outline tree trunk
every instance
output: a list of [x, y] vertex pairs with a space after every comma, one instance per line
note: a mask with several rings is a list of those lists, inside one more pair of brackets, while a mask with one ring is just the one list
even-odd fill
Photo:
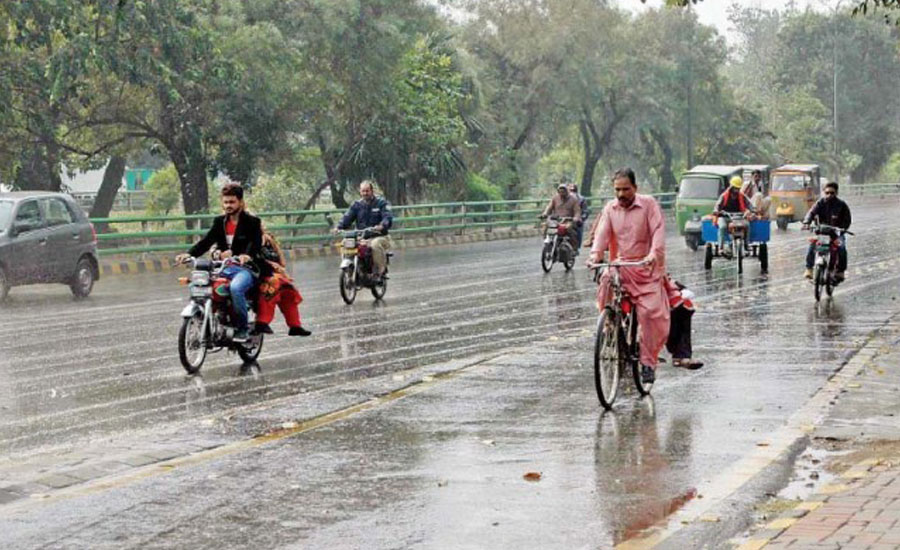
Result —
[[[90, 218], [108, 218], [113, 206], [125, 172], [126, 161], [125, 157], [116, 155], [111, 158], [104, 172], [103, 179], [89, 214]], [[108, 228], [108, 224], [104, 223], [94, 225], [98, 233], [105, 233]]]
[[[206, 168], [201, 150], [193, 149], [169, 149], [170, 157], [178, 173], [181, 185], [182, 199], [185, 214], [194, 214], [206, 212], [209, 207], [209, 197], [206, 174]], [[200, 145], [198, 139], [196, 145]]]
[[30, 190], [59, 192], [62, 186], [61, 171], [61, 166], [59, 162], [51, 153], [45, 145], [37, 145], [23, 155], [22, 163], [16, 174], [14, 182], [15, 188], [22, 190]]
[[345, 197], [345, 193], [347, 185], [345, 181], [339, 184], [333, 181], [329, 184], [332, 202], [335, 208], [340, 209], [347, 209], [350, 205]]

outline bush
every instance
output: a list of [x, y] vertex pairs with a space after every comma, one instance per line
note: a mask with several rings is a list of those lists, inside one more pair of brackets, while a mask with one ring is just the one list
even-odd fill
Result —
[[172, 209], [178, 206], [180, 198], [180, 181], [174, 165], [170, 164], [164, 168], [154, 173], [145, 185], [144, 189], [148, 192], [147, 209], [148, 214], [153, 215], [168, 215]]
[[503, 195], [500, 187], [491, 183], [486, 179], [474, 173], [469, 173], [466, 177], [466, 201], [498, 201], [503, 200]]

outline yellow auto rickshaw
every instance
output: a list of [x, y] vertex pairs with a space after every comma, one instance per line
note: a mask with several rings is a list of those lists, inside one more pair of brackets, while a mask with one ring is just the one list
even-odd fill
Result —
[[820, 166], [812, 164], [794, 164], [781, 166], [771, 172], [770, 186], [771, 207], [770, 214], [776, 221], [777, 227], [782, 230], [786, 229], [789, 223], [801, 220], [819, 197], [821, 185]]

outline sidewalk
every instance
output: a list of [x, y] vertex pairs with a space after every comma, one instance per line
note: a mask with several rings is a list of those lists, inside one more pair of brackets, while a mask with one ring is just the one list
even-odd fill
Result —
[[827, 420], [812, 434], [810, 447], [839, 452], [830, 465], [836, 477], [791, 508], [764, 525], [739, 546], [739, 550], [780, 549], [803, 550], [810, 549], [881, 550], [900, 549], [900, 413], [900, 330], [894, 326], [887, 329], [893, 336], [876, 357], [859, 373], [858, 382], [849, 384], [847, 390], [835, 404]]

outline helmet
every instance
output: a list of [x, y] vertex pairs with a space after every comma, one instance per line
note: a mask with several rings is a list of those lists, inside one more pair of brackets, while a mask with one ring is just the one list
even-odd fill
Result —
[[739, 189], [742, 187], [743, 183], [742, 177], [736, 175], [731, 178], [730, 183], [731, 186]]

